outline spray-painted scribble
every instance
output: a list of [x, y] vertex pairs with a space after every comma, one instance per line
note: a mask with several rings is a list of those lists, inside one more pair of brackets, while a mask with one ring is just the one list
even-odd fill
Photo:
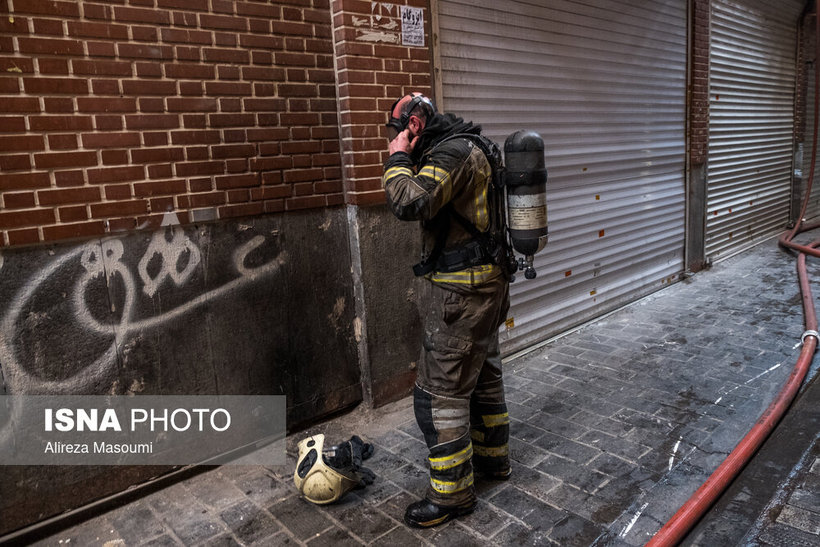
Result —
[[[153, 237], [146, 252], [140, 261], [138, 267], [138, 271], [144, 285], [143, 289], [150, 298], [154, 295], [166, 278], [170, 278], [176, 286], [181, 286], [189, 279], [200, 262], [200, 252], [198, 248], [185, 234], [180, 226], [172, 226], [167, 229], [172, 232], [172, 240], [168, 240], [162, 231], [156, 233]], [[148, 266], [156, 257], [160, 258], [160, 270], [153, 278], [148, 271]], [[187, 254], [186, 266], [180, 271], [178, 267], [180, 259]]]
[[[204, 304], [273, 274], [286, 262], [287, 254], [281, 251], [276, 258], [256, 267], [248, 266], [248, 255], [265, 242], [265, 236], [256, 236], [238, 247], [232, 255], [232, 265], [239, 276], [168, 311], [152, 317], [135, 317], [135, 310], [140, 291], [152, 298], [169, 277], [177, 288], [190, 280], [201, 259], [201, 249], [168, 217], [168, 227], [154, 234], [139, 262], [136, 277], [123, 260], [125, 251], [122, 239], [110, 239], [80, 246], [56, 258], [40, 271], [13, 296], [0, 324], [0, 355], [5, 389], [8, 394], [92, 394], [102, 386], [112, 386], [116, 380], [118, 355], [137, 334], [174, 320]], [[30, 307], [34, 297], [54, 275], [66, 273], [65, 269], [78, 272], [68, 301], [76, 324], [95, 337], [110, 337], [111, 343], [91, 362], [85, 363], [67, 378], [53, 379], [40, 377], [21, 362], [18, 336], [24, 313]], [[108, 287], [115, 278], [124, 294], [118, 309], [111, 303], [111, 314], [107, 321], [101, 320], [92, 313], [88, 298], [90, 284], [102, 280]], [[148, 275], [148, 264], [158, 256], [162, 262], [156, 276]], [[0, 429], [0, 443], [6, 442], [10, 427]], [[180, 270], [177, 265], [183, 253], [187, 254], [187, 264]], [[174, 232], [170, 241], [166, 237], [166, 229]]]

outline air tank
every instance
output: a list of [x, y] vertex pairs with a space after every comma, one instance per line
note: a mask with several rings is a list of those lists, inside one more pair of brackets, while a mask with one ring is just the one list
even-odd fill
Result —
[[548, 239], [546, 194], [547, 171], [545, 164], [543, 139], [536, 131], [522, 130], [512, 134], [506, 139], [504, 147], [505, 163], [504, 182], [507, 198], [507, 220], [510, 237], [514, 249], [525, 256], [526, 265], [525, 278], [531, 279], [537, 276], [532, 264], [534, 255], [543, 249]]

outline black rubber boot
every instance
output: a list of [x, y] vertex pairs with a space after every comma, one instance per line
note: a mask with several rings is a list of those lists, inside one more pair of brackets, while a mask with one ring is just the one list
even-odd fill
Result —
[[468, 506], [441, 506], [434, 503], [425, 498], [409, 505], [405, 513], [404, 520], [407, 525], [416, 528], [428, 528], [442, 524], [454, 518], [471, 513], [475, 507], [475, 503]]

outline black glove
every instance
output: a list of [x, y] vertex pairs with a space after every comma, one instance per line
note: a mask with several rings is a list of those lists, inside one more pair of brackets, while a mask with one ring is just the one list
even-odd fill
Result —
[[328, 452], [332, 452], [332, 456], [324, 455], [325, 462], [332, 467], [342, 470], [351, 470], [360, 477], [360, 486], [363, 487], [373, 483], [376, 477], [372, 470], [361, 465], [362, 461], [371, 457], [375, 450], [373, 444], [363, 442], [361, 438], [355, 435], [346, 442], [331, 448]]

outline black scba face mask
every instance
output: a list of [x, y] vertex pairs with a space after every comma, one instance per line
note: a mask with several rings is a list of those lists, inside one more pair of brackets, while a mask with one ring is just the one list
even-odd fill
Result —
[[412, 98], [407, 108], [400, 118], [396, 118], [392, 116], [396, 106], [404, 97], [402, 97], [395, 101], [391, 107], [390, 112], [391, 116], [389, 122], [386, 124], [389, 142], [394, 140], [400, 133], [406, 129], [409, 123], [411, 115], [418, 106], [423, 103], [429, 106], [433, 113], [436, 112], [435, 106], [430, 99], [423, 95], [419, 95]]

